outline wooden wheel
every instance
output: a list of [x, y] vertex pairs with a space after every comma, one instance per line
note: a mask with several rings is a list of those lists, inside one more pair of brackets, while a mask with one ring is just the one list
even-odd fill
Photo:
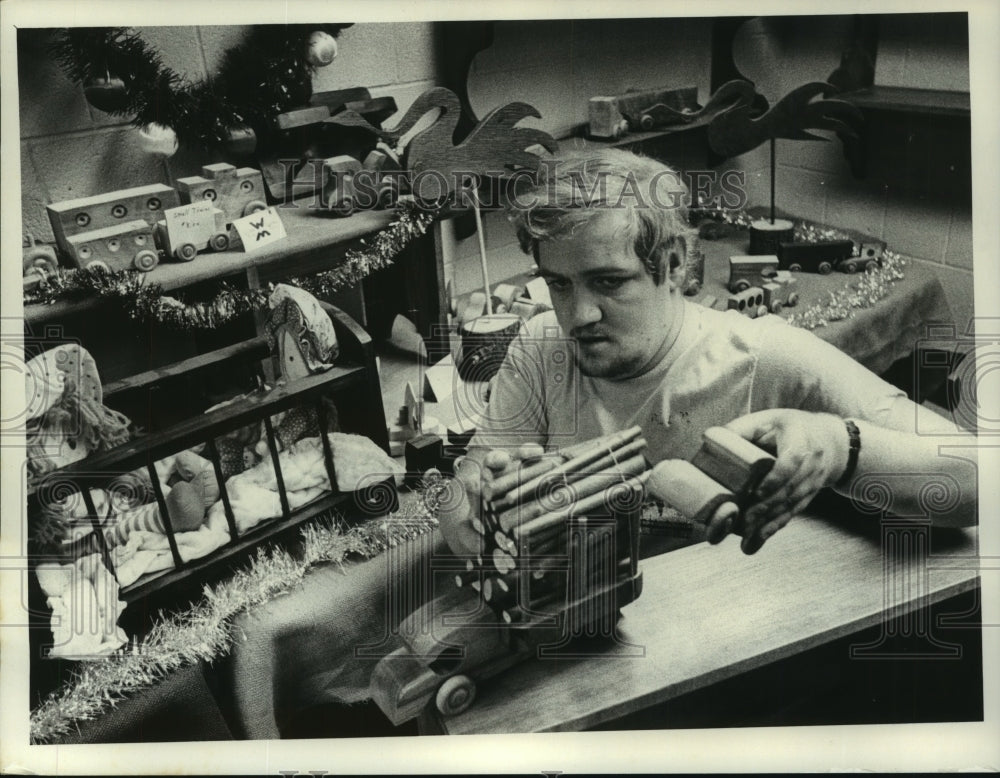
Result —
[[243, 217], [260, 211], [266, 210], [267, 206], [266, 203], [260, 200], [250, 200], [244, 207], [243, 212]]
[[782, 311], [783, 307], [782, 303], [780, 301], [776, 301], [771, 304], [770, 312], [774, 314], [778, 314]]
[[733, 293], [739, 293], [744, 291], [750, 287], [750, 283], [745, 279], [741, 279], [734, 284]]
[[147, 272], [153, 269], [158, 264], [159, 258], [156, 252], [148, 249], [136, 253], [133, 259], [133, 266], [140, 271]]
[[853, 274], [858, 270], [856, 261], [852, 260], [845, 260], [840, 266], [841, 270], [849, 274]]
[[787, 306], [792, 307], [796, 306], [799, 300], [799, 296], [797, 292], [793, 292], [788, 295], [786, 303]]
[[472, 703], [475, 697], [475, 684], [468, 676], [458, 675], [448, 679], [439, 687], [436, 697], [435, 704], [440, 713], [447, 716], [456, 715], [465, 711]]
[[107, 263], [101, 260], [92, 260], [86, 266], [86, 270], [95, 271], [110, 273], [111, 269]]
[[818, 272], [824, 275], [829, 274], [832, 270], [832, 263], [824, 261], [819, 264], [818, 268]]
[[211, 248], [216, 251], [225, 251], [229, 246], [229, 239], [227, 234], [220, 233], [213, 236], [210, 240]]
[[193, 260], [197, 255], [197, 249], [192, 243], [184, 243], [175, 249], [174, 256], [179, 260], [185, 262]]
[[757, 306], [756, 313], [756, 317], [761, 317], [768, 314], [768, 307], [762, 304]]
[[793, 263], [789, 265], [789, 270], [793, 272], [799, 272], [803, 269], [802, 268], [801, 264], [797, 263]]

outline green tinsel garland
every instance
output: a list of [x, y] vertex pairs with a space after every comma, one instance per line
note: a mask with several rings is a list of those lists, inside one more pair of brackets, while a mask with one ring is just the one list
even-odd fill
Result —
[[[58, 300], [70, 300], [91, 297], [116, 301], [131, 318], [138, 321], [150, 321], [179, 330], [214, 329], [241, 315], [265, 308], [272, 288], [242, 290], [223, 283], [213, 300], [187, 304], [174, 297], [166, 296], [158, 284], [148, 282], [146, 274], [135, 270], [107, 272], [70, 269], [61, 269], [34, 290], [25, 294], [25, 303], [50, 304]], [[355, 285], [374, 272], [390, 265], [395, 257], [416, 237], [424, 234], [437, 216], [437, 211], [424, 209], [408, 202], [399, 207], [394, 221], [376, 235], [370, 245], [362, 239], [363, 250], [352, 249], [347, 252], [344, 261], [335, 268], [309, 277], [295, 277], [285, 281], [322, 298]]]
[[261, 549], [248, 567], [236, 571], [230, 579], [204, 590], [202, 599], [189, 610], [159, 620], [139, 644], [133, 644], [114, 655], [82, 665], [65, 687], [53, 694], [30, 714], [30, 739], [35, 744], [56, 743], [79, 728], [79, 723], [97, 719], [120, 701], [154, 685], [172, 673], [200, 662], [211, 662], [226, 655], [234, 643], [233, 618], [301, 585], [310, 569], [320, 564], [341, 563], [351, 554], [369, 558], [433, 529], [438, 522], [426, 514], [426, 500], [412, 502], [411, 515], [403, 516], [404, 509], [394, 517], [367, 522], [347, 530], [336, 518], [328, 524], [312, 524], [302, 530], [303, 545], [300, 558], [280, 548]]
[[306, 50], [310, 34], [319, 30], [335, 37], [350, 24], [323, 24], [301, 25], [278, 24], [253, 26], [244, 42], [228, 50], [212, 80], [193, 83], [163, 64], [160, 54], [142, 40], [138, 33], [127, 28], [70, 28], [59, 31], [52, 44], [53, 54], [71, 80], [84, 85], [96, 78], [119, 77], [123, 83], [122, 103], [109, 111], [115, 116], [132, 116], [134, 126], [141, 127], [153, 122], [173, 128], [181, 144], [204, 148], [224, 146], [232, 129], [250, 127], [260, 132], [276, 114], [308, 103], [315, 66], [308, 62]]

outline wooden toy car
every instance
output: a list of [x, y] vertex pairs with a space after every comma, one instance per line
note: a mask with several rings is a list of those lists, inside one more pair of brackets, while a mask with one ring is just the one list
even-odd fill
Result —
[[152, 184], [145, 186], [110, 192], [94, 196], [64, 201], [48, 205], [47, 210], [52, 228], [59, 248], [68, 255], [75, 257], [75, 252], [69, 242], [70, 237], [85, 232], [117, 226], [136, 220], [142, 220], [152, 227], [163, 218], [164, 210], [181, 205], [177, 190], [162, 184]]
[[750, 318], [755, 318], [765, 315], [770, 312], [765, 302], [764, 291], [761, 287], [753, 286], [731, 295], [727, 299], [727, 310], [736, 310]]
[[237, 168], [227, 163], [217, 163], [203, 166], [202, 175], [176, 179], [177, 188], [183, 203], [189, 203], [201, 200], [210, 200], [225, 214], [228, 224], [242, 217], [267, 208], [261, 171], [248, 167]]
[[166, 220], [158, 221], [156, 234], [165, 252], [179, 260], [185, 262], [193, 260], [199, 251], [209, 248], [215, 251], [224, 251], [230, 246], [225, 213], [218, 208], [213, 208], [213, 224], [192, 228], [176, 227], [170, 228]]
[[863, 241], [856, 245], [854, 254], [838, 264], [837, 269], [846, 273], [873, 270], [879, 266], [886, 247], [885, 241]]
[[67, 238], [67, 255], [76, 267], [109, 271], [118, 271], [132, 268], [145, 272], [154, 268], [160, 262], [152, 227], [143, 219], [135, 219], [127, 222], [77, 234]]
[[323, 207], [340, 216], [350, 216], [356, 210], [354, 176], [362, 170], [362, 163], [353, 157], [346, 155], [342, 155], [325, 160], [323, 164], [323, 181], [321, 193], [321, 202]]
[[772, 280], [777, 274], [779, 267], [779, 258], [774, 255], [735, 255], [729, 257], [729, 279], [727, 287], [731, 293], [741, 292], [752, 286], [759, 286], [763, 283]]
[[771, 314], [778, 314], [785, 307], [793, 307], [797, 305], [799, 298], [798, 293], [794, 291], [789, 291], [785, 285], [775, 282], [761, 284], [761, 289], [763, 292], [763, 304]]
[[46, 277], [54, 273], [60, 265], [54, 248], [46, 244], [37, 243], [32, 235], [27, 234], [22, 242], [22, 276], [27, 277], [31, 276], [40, 277]]

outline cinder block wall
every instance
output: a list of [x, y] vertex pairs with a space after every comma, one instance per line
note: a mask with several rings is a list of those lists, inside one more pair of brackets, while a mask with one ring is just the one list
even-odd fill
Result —
[[[19, 34], [18, 68], [23, 229], [43, 241], [53, 240], [44, 205], [51, 202], [157, 182], [170, 184], [175, 178], [198, 173], [202, 164], [213, 162], [183, 149], [169, 159], [147, 154], [140, 149], [138, 132], [128, 121], [114, 118], [88, 105], [82, 89], [68, 80], [48, 52], [49, 31], [28, 29]], [[369, 88], [373, 96], [393, 96], [402, 112], [419, 94], [434, 84], [433, 23], [420, 23], [359, 23], [340, 32], [338, 56], [331, 65], [318, 70], [313, 82], [316, 91], [362, 86]], [[216, 70], [225, 51], [242, 40], [248, 28], [240, 26], [147, 27], [140, 30], [145, 41], [159, 50], [166, 65], [194, 80], [201, 80]]]
[[[535, 126], [547, 131], [566, 145], [574, 142], [566, 137], [588, 122], [588, 100], [595, 95], [622, 93], [627, 90], [668, 86], [697, 86], [700, 100], [707, 99], [710, 82], [711, 46], [711, 21], [704, 19], [604, 19], [586, 20], [505, 21], [494, 24], [494, 45], [476, 55], [470, 68], [468, 83], [470, 103], [479, 117], [498, 106], [517, 101], [529, 103], [541, 113], [541, 120], [527, 119], [520, 126]], [[527, 272], [533, 260], [521, 252], [513, 230], [502, 213], [487, 213], [484, 228], [488, 265], [492, 283]], [[473, 236], [455, 242], [451, 261], [445, 264], [445, 277], [452, 280], [456, 294], [465, 294], [482, 287], [477, 237]]]
[[[796, 216], [837, 225], [849, 225], [887, 240], [890, 247], [933, 269], [941, 280], [958, 326], [965, 328], [973, 314], [972, 205], [932, 192], [911, 192], [895, 180], [856, 179], [852, 176], [840, 143], [831, 133], [819, 133], [835, 139], [829, 142], [777, 141], [776, 206]], [[969, 90], [967, 30], [963, 16], [906, 15], [881, 15], [875, 81], [879, 85], [962, 91]], [[809, 80], [824, 80], [839, 62], [840, 54], [851, 40], [850, 17], [817, 17], [809, 27], [796, 29], [794, 36], [778, 26], [763, 25], [750, 29], [736, 50], [744, 56], [745, 71], [765, 95], [772, 99]], [[750, 205], [769, 203], [769, 152], [766, 144], [725, 164], [746, 172]]]

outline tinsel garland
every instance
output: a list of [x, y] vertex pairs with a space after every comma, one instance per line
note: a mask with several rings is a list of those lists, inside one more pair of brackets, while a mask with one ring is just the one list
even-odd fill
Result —
[[[825, 326], [831, 322], [852, 318], [856, 310], [870, 308], [889, 294], [894, 283], [904, 277], [903, 270], [907, 264], [906, 259], [897, 253], [887, 249], [883, 253], [880, 265], [876, 269], [866, 271], [846, 282], [841, 290], [829, 293], [829, 299], [789, 316], [787, 320], [789, 324], [810, 330]], [[846, 231], [797, 219], [794, 224], [794, 241], [812, 243], [836, 240], [854, 240], [853, 236]], [[747, 211], [700, 207], [690, 209], [689, 216], [693, 223], [705, 219], [711, 219], [748, 229], [754, 219]]]
[[[213, 329], [221, 326], [238, 316], [265, 308], [272, 288], [241, 290], [223, 282], [213, 300], [188, 304], [164, 294], [160, 285], [147, 282], [147, 274], [133, 270], [107, 272], [61, 268], [34, 290], [25, 294], [25, 303], [50, 304], [58, 300], [70, 300], [91, 297], [116, 301], [131, 318], [138, 321], [150, 321], [179, 330]], [[437, 216], [437, 211], [420, 208], [412, 203], [405, 203], [399, 207], [395, 219], [369, 243], [362, 238], [363, 250], [353, 249], [346, 252], [344, 261], [335, 268], [312, 276], [291, 278], [284, 282], [300, 287], [321, 298], [355, 285], [374, 272], [390, 265], [395, 257], [416, 237], [424, 234]]]
[[290, 591], [302, 583], [311, 568], [321, 564], [340, 563], [352, 555], [368, 558], [433, 529], [438, 522], [429, 516], [425, 499], [412, 504], [411, 515], [373, 520], [346, 530], [340, 520], [313, 524], [302, 530], [301, 556], [295, 557], [282, 548], [260, 549], [250, 564], [214, 587], [206, 587], [201, 600], [186, 611], [162, 619], [155, 624], [141, 643], [130, 645], [117, 654], [81, 665], [69, 683], [33, 710], [30, 717], [30, 740], [36, 744], [56, 743], [78, 729], [81, 722], [95, 720], [124, 699], [158, 683], [172, 673], [200, 662], [211, 662], [227, 655], [234, 642], [233, 618]]
[[321, 31], [336, 37], [347, 24], [280, 25], [255, 25], [243, 43], [228, 50], [212, 80], [193, 83], [163, 64], [160, 54], [128, 28], [72, 28], [61, 30], [52, 43], [53, 54], [69, 78], [80, 84], [109, 77], [120, 78], [125, 88], [122, 105], [111, 110], [113, 116], [133, 116], [133, 124], [139, 128], [151, 123], [172, 127], [180, 143], [208, 149], [226, 144], [232, 129], [250, 127], [258, 131], [279, 113], [309, 102], [314, 66], [307, 60], [307, 41], [312, 32]]

